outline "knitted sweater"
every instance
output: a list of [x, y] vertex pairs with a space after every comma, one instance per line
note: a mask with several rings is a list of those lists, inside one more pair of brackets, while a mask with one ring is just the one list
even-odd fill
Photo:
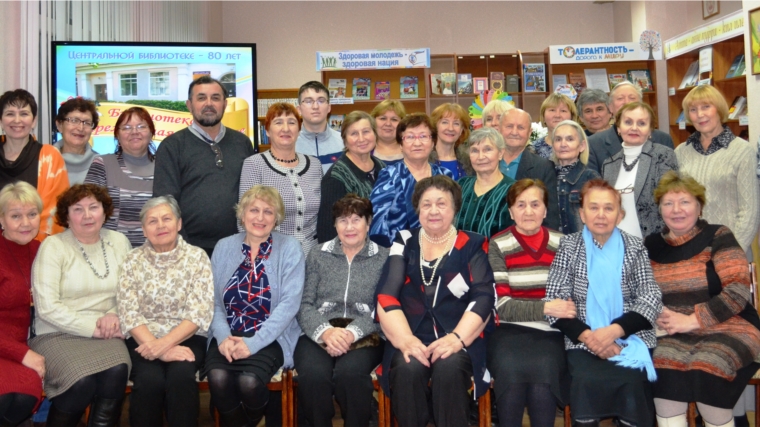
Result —
[[215, 160], [216, 156], [208, 143], [193, 134], [190, 129], [186, 128], [169, 136], [159, 145], [156, 155], [153, 195], [158, 196], [172, 194], [178, 202], [182, 213], [183, 226], [181, 234], [189, 244], [206, 249], [212, 249], [219, 240], [237, 232], [237, 220], [233, 209], [238, 200], [238, 193], [241, 170], [245, 159], [254, 154], [252, 143], [245, 135], [232, 129], [226, 129], [225, 136], [217, 143], [221, 150], [224, 164], [222, 168], [217, 167]]
[[688, 174], [706, 187], [706, 196], [707, 202], [702, 211], [703, 218], [710, 223], [724, 225], [732, 231], [744, 252], [748, 250], [760, 224], [760, 197], [756, 172], [756, 158], [757, 148], [747, 141], [737, 137], [731, 141], [727, 148], [721, 149], [709, 155], [703, 155], [697, 152], [691, 144], [680, 144], [675, 151], [681, 172]]
[[53, 146], [60, 151], [65, 163], [68, 175], [70, 185], [79, 184], [83, 183], [92, 162], [98, 154], [93, 150], [89, 143], [85, 145], [85, 154], [63, 153], [63, 140], [60, 140]]
[[379, 330], [371, 315], [374, 310], [374, 292], [389, 253], [388, 249], [368, 241], [349, 263], [338, 237], [316, 247], [308, 254], [306, 266], [306, 279], [300, 308], [297, 317], [299, 324], [304, 333], [316, 342], [321, 342], [320, 337], [325, 330], [332, 328], [328, 320], [335, 318], [349, 318], [354, 320], [345, 328], [354, 334], [354, 342]]

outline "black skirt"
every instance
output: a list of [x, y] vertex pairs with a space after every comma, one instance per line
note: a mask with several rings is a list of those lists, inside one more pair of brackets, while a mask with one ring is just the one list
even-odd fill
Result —
[[268, 384], [280, 368], [284, 363], [284, 358], [282, 350], [278, 342], [276, 340], [266, 347], [244, 359], [234, 360], [230, 363], [219, 351], [216, 339], [212, 338], [207, 351], [206, 362], [204, 367], [200, 374], [201, 379], [205, 378], [210, 370], [215, 369], [221, 369], [239, 372], [245, 372], [253, 374], [257, 377], [262, 384]]
[[653, 427], [655, 416], [652, 387], [647, 378], [646, 371], [618, 366], [613, 362], [602, 359], [582, 349], [567, 350], [568, 369], [571, 377], [570, 406], [574, 420], [593, 419], [602, 419], [612, 417], [617, 417], [638, 427]]
[[654, 397], [683, 402], [698, 402], [721, 408], [729, 409], [733, 408], [746, 387], [749, 381], [760, 368], [760, 363], [753, 362], [749, 365], [738, 370], [733, 381], [729, 381], [725, 379], [700, 370], [681, 371], [672, 369], [657, 369], [658, 380], [654, 385]]
[[569, 400], [570, 379], [567, 368], [564, 335], [560, 332], [546, 331], [524, 326], [507, 323], [503, 323], [488, 337], [487, 362], [489, 371], [494, 379], [494, 390], [497, 401], [510, 384], [548, 384], [554, 396], [558, 406], [564, 407]]

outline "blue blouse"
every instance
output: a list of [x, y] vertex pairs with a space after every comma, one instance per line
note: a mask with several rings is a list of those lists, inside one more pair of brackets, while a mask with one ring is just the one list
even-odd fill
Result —
[[452, 177], [455, 181], [462, 177], [466, 176], [466, 172], [463, 167], [458, 160], [443, 161], [439, 160], [436, 163], [437, 165], [447, 169], [452, 173]]
[[246, 333], [254, 333], [259, 330], [264, 322], [268, 319], [271, 312], [271, 293], [268, 279], [263, 262], [271, 255], [272, 245], [272, 240], [271, 236], [262, 243], [258, 249], [255, 259], [252, 264], [251, 247], [244, 243], [242, 245], [242, 251], [245, 256], [244, 260], [229, 280], [223, 291], [223, 300], [227, 315], [227, 320], [231, 331]]
[[[370, 229], [370, 239], [383, 247], [390, 247], [393, 239], [398, 231], [420, 227], [419, 218], [411, 202], [413, 191], [417, 181], [403, 162], [399, 162], [380, 171], [370, 197], [373, 207], [373, 217]], [[431, 163], [431, 171], [433, 176], [442, 174], [451, 178], [453, 174], [446, 168]]]

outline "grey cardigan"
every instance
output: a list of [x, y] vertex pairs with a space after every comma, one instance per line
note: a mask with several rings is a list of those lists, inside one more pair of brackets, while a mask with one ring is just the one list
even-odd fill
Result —
[[[655, 202], [653, 193], [664, 173], [671, 170], [678, 170], [678, 162], [673, 150], [660, 144], [655, 144], [649, 139], [643, 146], [639, 161], [634, 187], [634, 194], [637, 212], [629, 212], [625, 214], [637, 214], [643, 237], [661, 231], [664, 225], [658, 206]], [[624, 152], [623, 149], [605, 160], [601, 167], [601, 174], [604, 179], [613, 185], [617, 181], [623, 160]]]
[[[272, 231], [272, 251], [268, 260], [264, 261], [271, 292], [271, 314], [254, 336], [243, 339], [253, 355], [276, 340], [282, 349], [284, 358], [284, 367], [293, 367], [293, 353], [301, 331], [295, 318], [300, 305], [303, 289], [305, 269], [304, 256], [300, 244], [295, 238]], [[223, 300], [223, 293], [225, 286], [244, 259], [242, 246], [246, 233], [239, 233], [220, 240], [215, 247], [211, 260], [214, 279], [214, 314], [208, 334], [209, 340], [215, 338], [218, 344], [231, 335]]]
[[379, 330], [372, 316], [375, 306], [374, 293], [384, 265], [390, 251], [369, 240], [349, 264], [338, 237], [331, 240], [313, 248], [307, 257], [306, 266], [307, 275], [300, 309], [297, 315], [298, 323], [306, 335], [316, 342], [322, 342], [318, 339], [324, 331], [332, 327], [328, 320], [335, 318], [350, 318], [354, 320], [345, 328], [354, 334], [354, 342]]

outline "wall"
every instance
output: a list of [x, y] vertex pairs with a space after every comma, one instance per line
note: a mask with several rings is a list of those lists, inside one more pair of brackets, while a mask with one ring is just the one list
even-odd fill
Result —
[[[372, 48], [430, 47], [432, 54], [459, 53], [503, 53], [517, 51], [542, 51], [550, 45], [568, 42], [579, 43], [599, 43], [614, 40], [613, 4], [594, 4], [590, 2], [504, 2], [223, 2], [223, 42], [257, 42], [259, 89], [276, 88], [294, 88], [307, 81], [322, 78], [316, 71], [315, 51]], [[578, 25], [586, 19], [594, 25]]]

